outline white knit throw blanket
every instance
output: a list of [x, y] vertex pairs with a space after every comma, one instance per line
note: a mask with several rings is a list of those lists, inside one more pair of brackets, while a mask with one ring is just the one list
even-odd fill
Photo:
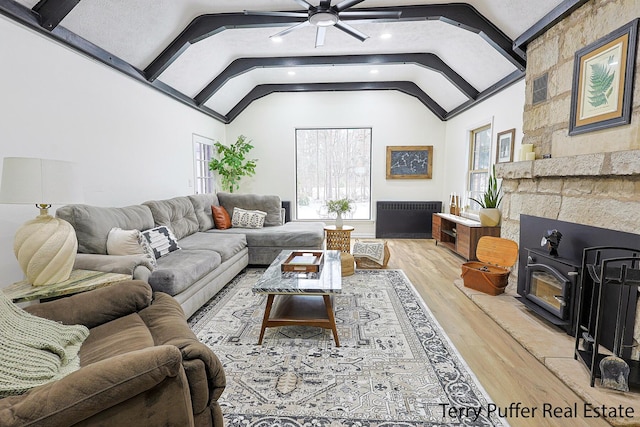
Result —
[[29, 314], [12, 303], [0, 289], [0, 397], [22, 394], [32, 388], [61, 378], [79, 368], [79, 358], [78, 353], [81, 345], [90, 333], [84, 325], [65, 325]]

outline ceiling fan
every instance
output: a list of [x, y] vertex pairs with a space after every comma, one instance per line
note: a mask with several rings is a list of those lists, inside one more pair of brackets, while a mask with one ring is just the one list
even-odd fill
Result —
[[297, 29], [311, 25], [317, 27], [315, 47], [324, 46], [325, 37], [327, 28], [333, 26], [359, 40], [363, 41], [367, 39], [367, 35], [348, 25], [340, 20], [344, 17], [352, 17], [366, 20], [385, 19], [400, 19], [401, 11], [354, 11], [346, 10], [366, 0], [344, 0], [335, 5], [331, 5], [332, 0], [321, 0], [318, 6], [314, 6], [305, 0], [292, 0], [305, 8], [306, 12], [280, 12], [258, 11], [245, 11], [244, 13], [248, 15], [274, 16], [281, 17], [308, 18], [304, 22], [294, 25], [278, 33], [271, 36], [272, 38], [283, 36]]

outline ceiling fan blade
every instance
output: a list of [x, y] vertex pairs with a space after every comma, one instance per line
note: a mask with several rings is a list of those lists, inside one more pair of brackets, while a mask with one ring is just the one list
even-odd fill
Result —
[[308, 10], [312, 7], [313, 7], [313, 5], [304, 0], [292, 0]]
[[326, 29], [328, 27], [317, 27], [317, 29], [315, 47], [323, 46], [325, 41]]
[[339, 12], [351, 7], [363, 2], [365, 0], [344, 0], [333, 7], [335, 11]]
[[366, 19], [379, 19], [381, 18], [398, 19], [401, 17], [401, 11], [393, 11], [395, 12], [387, 11], [353, 11], [344, 11], [339, 14], [340, 17], [344, 17]]
[[304, 22], [291, 26], [280, 32], [269, 37], [271, 38], [280, 37], [285, 35], [297, 29], [310, 25], [309, 21], [304, 21]]
[[341, 22], [335, 23], [335, 27], [352, 36], [356, 38], [361, 41], [365, 41], [365, 40], [370, 37], [363, 33], [348, 25]]
[[244, 13], [246, 15], [270, 16], [281, 17], [306, 18], [308, 18], [308, 12], [281, 12], [259, 11], [251, 11], [245, 10]]

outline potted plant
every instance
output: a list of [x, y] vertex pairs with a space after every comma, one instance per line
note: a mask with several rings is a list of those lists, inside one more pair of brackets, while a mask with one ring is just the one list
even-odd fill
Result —
[[491, 227], [500, 225], [501, 213], [498, 208], [503, 196], [501, 193], [501, 184], [499, 187], [495, 175], [495, 164], [492, 169], [492, 172], [489, 176], [489, 180], [487, 188], [481, 199], [469, 198], [479, 204], [481, 208], [479, 211], [479, 218], [482, 226], [489, 226]]
[[246, 156], [250, 150], [254, 148], [244, 135], [240, 135], [235, 143], [231, 144], [230, 146], [226, 146], [216, 141], [214, 145], [221, 159], [212, 159], [209, 164], [209, 170], [217, 172], [221, 179], [221, 188], [232, 193], [235, 190], [239, 189], [239, 182], [243, 176], [250, 176], [255, 175], [256, 159], [246, 159]]
[[344, 199], [329, 200], [326, 204], [328, 212], [336, 214], [336, 219], [335, 224], [337, 228], [342, 228], [343, 224], [343, 219], [341, 215], [352, 210], [351, 201], [346, 198], [342, 198]]

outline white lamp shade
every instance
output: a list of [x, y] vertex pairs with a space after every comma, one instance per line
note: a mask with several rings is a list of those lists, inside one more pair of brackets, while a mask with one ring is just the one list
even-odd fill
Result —
[[82, 201], [82, 192], [76, 164], [71, 162], [33, 158], [9, 157], [4, 159], [0, 187], [0, 203], [23, 204], [33, 204], [40, 205], [40, 214], [33, 220], [29, 221], [17, 230], [14, 242], [14, 252], [19, 263], [29, 282], [35, 286], [55, 284], [68, 279], [72, 270], [77, 250], [77, 241], [74, 229], [69, 223], [61, 219], [48, 215], [48, 205], [77, 203]]
[[76, 163], [65, 161], [18, 157], [8, 157], [3, 160], [2, 179], [0, 185], [0, 203], [21, 204], [63, 204], [78, 203], [83, 200], [83, 194]]

